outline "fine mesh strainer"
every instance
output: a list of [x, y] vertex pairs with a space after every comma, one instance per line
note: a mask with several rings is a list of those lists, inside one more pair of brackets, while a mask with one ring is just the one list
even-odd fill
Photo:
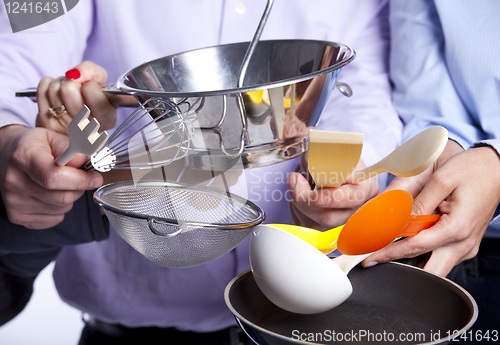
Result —
[[135, 249], [151, 261], [163, 266], [175, 268], [191, 267], [203, 264], [220, 257], [235, 248], [251, 231], [253, 227], [263, 222], [265, 218], [264, 212], [255, 204], [237, 195], [207, 187], [190, 185], [177, 182], [155, 181], [143, 181], [139, 182], [127, 181], [106, 185], [96, 191], [94, 199], [104, 211], [117, 233]]

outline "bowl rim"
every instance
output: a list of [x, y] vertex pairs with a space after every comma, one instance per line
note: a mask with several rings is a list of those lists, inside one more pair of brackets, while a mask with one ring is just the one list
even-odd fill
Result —
[[240, 93], [283, 86], [311, 79], [332, 72], [341, 68], [352, 62], [356, 55], [355, 50], [344, 44], [331, 41], [299, 39], [283, 39], [279, 40], [265, 40], [259, 41], [259, 44], [294, 43], [317, 44], [325, 44], [329, 46], [336, 46], [347, 52], [346, 56], [340, 61], [323, 69], [296, 77], [262, 84], [218, 90], [206, 91], [181, 92], [157, 91], [150, 91], [134, 88], [126, 85], [125, 81], [128, 75], [137, 70], [154, 62], [164, 59], [171, 59], [196, 52], [212, 50], [222, 47], [228, 47], [242, 45], [248, 45], [250, 42], [242, 42], [220, 45], [216, 45], [187, 51], [170, 55], [146, 62], [129, 70], [121, 75], [116, 83], [116, 87], [126, 94], [150, 97], [199, 97], [225, 95]]

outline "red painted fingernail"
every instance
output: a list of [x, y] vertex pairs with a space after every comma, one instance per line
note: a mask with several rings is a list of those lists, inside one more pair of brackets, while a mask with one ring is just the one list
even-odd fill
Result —
[[79, 78], [80, 78], [81, 74], [79, 70], [77, 69], [72, 69], [68, 71], [67, 71], [65, 75], [68, 79], [75, 80]]

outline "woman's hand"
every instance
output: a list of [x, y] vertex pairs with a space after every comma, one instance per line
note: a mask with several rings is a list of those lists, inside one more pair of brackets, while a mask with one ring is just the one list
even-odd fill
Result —
[[36, 120], [37, 127], [43, 127], [59, 133], [66, 134], [69, 123], [82, 107], [84, 103], [90, 108], [92, 116], [96, 118], [100, 124], [100, 131], [112, 128], [116, 121], [116, 110], [119, 100], [117, 96], [106, 95], [101, 88], [106, 83], [107, 73], [101, 66], [89, 61], [85, 61], [80, 64], [66, 73], [66, 76], [54, 79], [50, 77], [45, 77], [40, 81], [37, 91], [37, 98], [39, 113]]

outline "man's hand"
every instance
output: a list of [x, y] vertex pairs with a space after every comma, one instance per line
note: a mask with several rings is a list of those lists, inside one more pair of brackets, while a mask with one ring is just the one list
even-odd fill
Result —
[[[308, 181], [299, 173], [292, 173], [287, 180], [288, 185], [293, 200], [290, 205], [292, 218], [296, 224], [320, 230], [327, 230], [345, 223], [356, 210], [367, 201], [377, 195], [379, 190], [379, 186], [376, 178], [368, 179], [357, 185], [349, 184], [345, 184], [338, 188], [323, 188], [316, 190], [312, 190]], [[359, 169], [365, 167], [364, 163], [361, 161], [357, 168]]]
[[444, 276], [457, 264], [476, 255], [482, 238], [500, 200], [500, 160], [496, 151], [488, 146], [461, 151], [456, 143], [450, 142], [439, 160], [435, 171], [425, 172], [420, 176], [405, 180], [397, 178], [388, 188], [393, 189], [403, 187], [414, 194], [420, 192], [414, 201], [413, 214], [430, 214], [437, 210], [442, 214], [440, 221], [429, 229], [423, 231], [417, 235], [391, 244], [373, 254], [363, 262], [364, 267], [396, 259], [414, 257], [431, 251], [431, 256], [423, 268], [429, 271]]
[[85, 155], [78, 155], [64, 167], [57, 166], [53, 160], [66, 149], [69, 143], [68, 137], [49, 130], [39, 128], [29, 129], [23, 126], [11, 125], [0, 128], [0, 190], [10, 222], [34, 229], [42, 229], [54, 226], [62, 221], [65, 213], [71, 210], [74, 201], [78, 199], [86, 190], [94, 189], [102, 185], [102, 177], [97, 172], [88, 172], [78, 169], [86, 160]]

